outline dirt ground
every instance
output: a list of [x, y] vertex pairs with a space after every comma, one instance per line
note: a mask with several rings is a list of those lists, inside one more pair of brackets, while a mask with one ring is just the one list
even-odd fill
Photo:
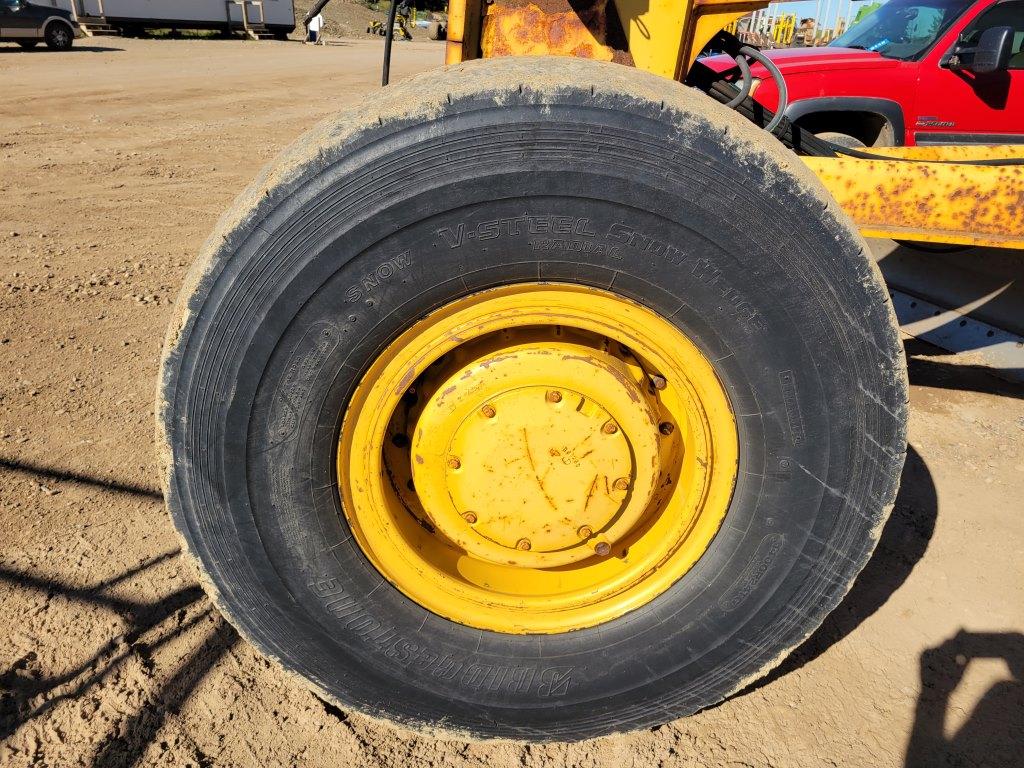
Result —
[[[910, 456], [898, 502], [874, 557], [846, 600], [815, 636], [768, 679], [710, 711], [648, 731], [573, 745], [470, 744], [418, 736], [328, 706], [254, 652], [214, 611], [183, 562], [159, 494], [153, 443], [153, 389], [164, 328], [185, 269], [217, 218], [262, 164], [314, 122], [377, 87], [381, 42], [353, 41], [316, 49], [293, 43], [98, 39], [84, 41], [64, 56], [0, 45], [0, 640], [0, 764], [7, 766], [493, 766], [1020, 766], [1024, 711], [1024, 388], [999, 381], [916, 341], [909, 343], [912, 407]], [[395, 47], [398, 77], [439, 64], [443, 45], [418, 42]]]

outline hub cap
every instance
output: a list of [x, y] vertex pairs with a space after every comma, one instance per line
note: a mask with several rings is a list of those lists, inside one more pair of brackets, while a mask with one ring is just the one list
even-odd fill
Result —
[[566, 631], [605, 622], [650, 601], [686, 573], [707, 547], [725, 515], [735, 479], [737, 452], [736, 429], [725, 393], [709, 362], [679, 330], [644, 307], [606, 292], [569, 285], [525, 284], [486, 291], [459, 299], [420, 321], [383, 351], [360, 382], [345, 415], [338, 454], [339, 485], [346, 517], [361, 548], [377, 569], [402, 592], [431, 611], [469, 626], [512, 633]]

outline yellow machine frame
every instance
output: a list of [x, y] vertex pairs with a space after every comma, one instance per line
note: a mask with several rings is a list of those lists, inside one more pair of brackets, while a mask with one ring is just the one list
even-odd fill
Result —
[[[802, 157], [866, 236], [1024, 249], [1024, 166], [989, 166], [962, 164], [966, 160], [1024, 158], [1024, 146], [871, 148], [871, 152], [893, 160]], [[612, 60], [615, 54], [572, 9], [556, 12], [542, 10], [535, 2], [507, 4], [510, 0], [450, 0], [446, 64], [453, 64], [470, 59], [514, 55], [563, 55]], [[766, 0], [606, 0], [601, 12], [614, 5], [633, 66], [681, 82], [709, 41], [721, 30], [743, 16], [768, 5]]]

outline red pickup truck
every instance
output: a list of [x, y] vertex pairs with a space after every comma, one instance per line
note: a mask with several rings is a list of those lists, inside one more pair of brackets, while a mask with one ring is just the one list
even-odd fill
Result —
[[[795, 48], [764, 51], [783, 73], [789, 94], [786, 116], [809, 131], [851, 146], [980, 143], [1024, 143], [1024, 0], [890, 0], [827, 46], [815, 48]], [[974, 44], [987, 28], [1011, 27], [1010, 49], [1005, 68], [981, 75], [955, 66], [954, 47]], [[760, 65], [753, 65], [754, 99], [773, 111], [778, 105], [778, 92], [768, 71]]]

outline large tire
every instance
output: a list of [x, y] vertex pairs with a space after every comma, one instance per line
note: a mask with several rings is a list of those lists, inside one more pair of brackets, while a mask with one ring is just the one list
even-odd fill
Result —
[[[408, 80], [312, 131], [265, 170], [220, 222], [185, 284], [163, 354], [158, 420], [168, 506], [219, 607], [249, 641], [335, 703], [417, 728], [447, 728], [474, 736], [566, 741], [648, 726], [716, 704], [778, 664], [842, 599], [871, 553], [893, 502], [904, 457], [907, 390], [903, 355], [887, 293], [859, 235], [813, 176], [782, 145], [697, 92], [637, 70], [579, 59], [532, 58], [476, 61]], [[539, 280], [593, 286], [628, 298], [671, 320], [712, 362], [736, 415], [740, 459], [726, 521], [694, 568], [651, 602], [597, 627], [558, 634], [505, 634], [464, 626], [427, 611], [382, 579], [354, 539], [340, 501], [334, 460], [342, 413], [376, 353], [415, 321], [449, 301], [496, 286]], [[587, 222], [562, 240], [488, 222], [525, 216]]]
[[74, 31], [70, 25], [61, 21], [52, 21], [47, 26], [44, 32], [45, 43], [50, 50], [63, 51], [71, 49], [74, 38]]

